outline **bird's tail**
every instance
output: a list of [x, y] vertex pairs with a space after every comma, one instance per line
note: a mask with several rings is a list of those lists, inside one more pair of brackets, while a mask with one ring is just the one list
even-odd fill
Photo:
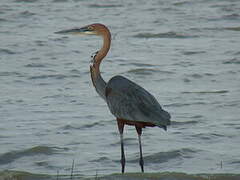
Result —
[[161, 119], [158, 121], [159, 122], [155, 124], [160, 127], [161, 128], [162, 128], [166, 131], [167, 130], [167, 126], [171, 124], [171, 120], [170, 122], [171, 117], [169, 113], [166, 111], [162, 110], [160, 114]]

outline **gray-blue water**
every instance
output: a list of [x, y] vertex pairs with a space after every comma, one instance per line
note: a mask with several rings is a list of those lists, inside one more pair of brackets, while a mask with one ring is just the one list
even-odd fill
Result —
[[[152, 93], [164, 108], [172, 114], [172, 124], [166, 132], [159, 128], [148, 128], [144, 129], [142, 140], [146, 172], [175, 171], [193, 173], [239, 173], [240, 167], [240, 10], [240, 0], [175, 0], [169, 1], [163, 0], [151, 1], [135, 0], [131, 1], [123, 0], [98, 1], [64, 0], [1, 0], [0, 5], [0, 164], [0, 170], [20, 170], [36, 173], [57, 174], [70, 173], [73, 158], [75, 165], [74, 173], [86, 175], [105, 174], [120, 172], [120, 142], [115, 119], [110, 113], [104, 101], [98, 96], [93, 87], [90, 79], [89, 64], [91, 54], [100, 48], [102, 41], [99, 37], [73, 36], [60, 36], [53, 32], [74, 27], [79, 27], [96, 22], [106, 24], [112, 32], [112, 47], [107, 57], [103, 62], [101, 69], [104, 79], [108, 80], [115, 75], [120, 74], [134, 81]], [[138, 162], [139, 153], [137, 136], [134, 127], [126, 127], [125, 132], [126, 172], [140, 172]]]

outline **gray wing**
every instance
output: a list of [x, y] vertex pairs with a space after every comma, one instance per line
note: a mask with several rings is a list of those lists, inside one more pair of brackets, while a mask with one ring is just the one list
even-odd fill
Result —
[[115, 117], [120, 118], [127, 120], [145, 122], [150, 122], [160, 127], [165, 127], [170, 124], [170, 114], [162, 109], [160, 105], [154, 97], [148, 92], [143, 88], [131, 81], [121, 76], [114, 76], [107, 84], [105, 93], [108, 106], [111, 112]]

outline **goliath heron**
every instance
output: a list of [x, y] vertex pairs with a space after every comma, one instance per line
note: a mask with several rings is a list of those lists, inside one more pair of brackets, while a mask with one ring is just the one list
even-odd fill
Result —
[[140, 158], [139, 162], [142, 172], [144, 172], [144, 163], [142, 154], [141, 137], [142, 132], [142, 128], [148, 127], [152, 127], [157, 126], [167, 131], [167, 125], [170, 125], [170, 114], [162, 109], [160, 105], [154, 97], [150, 93], [140, 86], [124, 77], [118, 75], [113, 77], [107, 82], [104, 81], [101, 75], [100, 70], [100, 65], [102, 61], [107, 54], [110, 48], [111, 40], [111, 34], [109, 30], [105, 25], [101, 24], [90, 24], [92, 25], [85, 26], [81, 28], [75, 28], [67, 30], [60, 31], [55, 33], [64, 34], [78, 34], [95, 35], [102, 36], [103, 40], [103, 45], [101, 49], [95, 53], [91, 62], [90, 69], [91, 76], [92, 82], [97, 92], [106, 102], [111, 112], [116, 118], [120, 135], [121, 145], [121, 156], [122, 174], [125, 170], [125, 157], [124, 150], [123, 135], [124, 125], [130, 125], [135, 126], [138, 135], [140, 154]]

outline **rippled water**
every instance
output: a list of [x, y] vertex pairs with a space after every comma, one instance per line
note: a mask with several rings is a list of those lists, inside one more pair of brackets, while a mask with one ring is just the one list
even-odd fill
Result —
[[[0, 123], [0, 169], [21, 170], [37, 173], [55, 174], [58, 172], [62, 174], [70, 172], [73, 158], [75, 162], [74, 173], [87, 175], [115, 173], [120, 171], [120, 150], [119, 137], [115, 119], [109, 112], [105, 103], [97, 94], [91, 84], [89, 70], [89, 62], [91, 54], [101, 46], [101, 40], [97, 37], [88, 37], [60, 36], [53, 33], [56, 31], [97, 22], [107, 24], [111, 30], [113, 42], [110, 52], [102, 66], [103, 77], [107, 80], [114, 75], [121, 74], [136, 82], [151, 92], [172, 116], [172, 124], [167, 132], [157, 128], [145, 128], [143, 135], [143, 148], [145, 160], [145, 168], [147, 172], [175, 171], [195, 173], [204, 172], [219, 172], [238, 173], [240, 168], [240, 120], [239, 116], [240, 108], [240, 2], [236, 0], [202, 0], [144, 1], [140, 0], [130, 1], [118, 1], [42, 0], [1, 0], [0, 5]], [[138, 164], [139, 151], [136, 133], [134, 127], [127, 127], [125, 133], [125, 145], [127, 162], [126, 171], [140, 171]]]

